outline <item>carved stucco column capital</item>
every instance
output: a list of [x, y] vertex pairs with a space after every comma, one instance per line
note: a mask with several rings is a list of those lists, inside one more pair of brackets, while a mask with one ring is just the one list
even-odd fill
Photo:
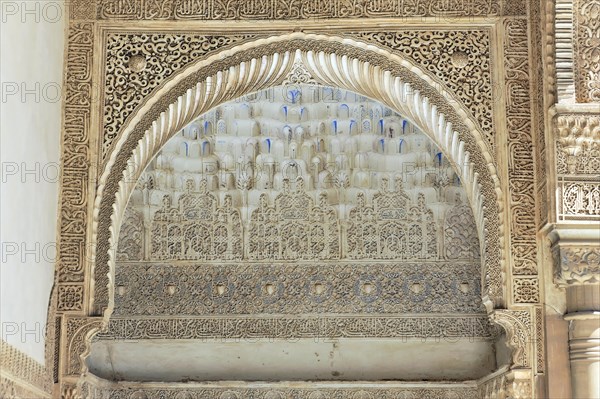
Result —
[[569, 324], [569, 352], [573, 398], [583, 398], [600, 397], [600, 384], [597, 377], [600, 372], [600, 231], [597, 225], [555, 225], [549, 235], [554, 261], [554, 279], [555, 283], [566, 289], [567, 313], [564, 318]]
[[567, 287], [575, 285], [600, 284], [600, 231], [596, 225], [580, 225], [576, 226], [560, 225], [555, 225], [551, 232], [547, 235], [550, 240], [554, 266], [554, 282], [561, 287]]

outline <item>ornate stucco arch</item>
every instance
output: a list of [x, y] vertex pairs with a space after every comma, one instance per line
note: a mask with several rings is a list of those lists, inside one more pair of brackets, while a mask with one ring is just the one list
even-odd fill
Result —
[[115, 254], [122, 215], [137, 179], [148, 163], [167, 140], [201, 114], [222, 103], [262, 89], [287, 83], [302, 83], [297, 73], [308, 75], [315, 83], [346, 89], [379, 101], [403, 115], [428, 135], [450, 160], [464, 184], [475, 216], [483, 254], [484, 295], [489, 310], [503, 305], [505, 291], [501, 251], [503, 197], [493, 155], [476, 123], [452, 93], [445, 91], [442, 85], [412, 62], [381, 48], [351, 39], [298, 32], [249, 42], [218, 53], [194, 63], [165, 81], [135, 112], [118, 133], [103, 168], [94, 205], [94, 218], [92, 242], [92, 279], [91, 302], [97, 315], [106, 307], [105, 322], [109, 319], [113, 302], [113, 281], [115, 266]]

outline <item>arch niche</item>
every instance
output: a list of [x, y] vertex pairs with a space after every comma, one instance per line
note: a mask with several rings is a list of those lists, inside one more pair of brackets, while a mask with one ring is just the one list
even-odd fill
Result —
[[274, 86], [310, 83], [344, 89], [380, 102], [407, 119], [432, 140], [450, 162], [463, 184], [476, 222], [481, 249], [482, 271], [482, 297], [489, 312], [504, 307], [506, 290], [501, 247], [503, 198], [492, 152], [479, 128], [461, 103], [429, 75], [411, 62], [381, 48], [346, 38], [300, 33], [293, 33], [245, 43], [196, 62], [168, 79], [136, 111], [120, 130], [103, 168], [94, 205], [93, 243], [95, 259], [92, 266], [92, 288], [89, 300], [94, 315], [103, 315], [105, 326], [109, 321], [114, 305], [114, 276], [119, 231], [128, 201], [142, 172], [167, 141], [201, 115], [219, 105], [251, 93]]
[[113, 279], [119, 230], [126, 205], [139, 177], [150, 161], [170, 138], [199, 116], [218, 105], [266, 88], [283, 84], [302, 84], [308, 79], [317, 84], [344, 89], [375, 100], [404, 116], [432, 140], [450, 161], [464, 185], [476, 222], [482, 250], [482, 293], [488, 310], [504, 306], [506, 291], [501, 250], [503, 198], [493, 156], [481, 132], [463, 106], [426, 73], [412, 63], [383, 49], [350, 39], [310, 34], [294, 33], [246, 43], [197, 62], [169, 79], [138, 109], [121, 130], [103, 169], [94, 206], [93, 245], [96, 255], [92, 273], [93, 285], [90, 304], [98, 315], [104, 310], [105, 322], [110, 317], [114, 295]]

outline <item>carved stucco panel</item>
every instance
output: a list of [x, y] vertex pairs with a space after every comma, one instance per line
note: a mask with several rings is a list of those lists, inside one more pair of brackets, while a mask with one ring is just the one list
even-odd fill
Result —
[[600, 174], [600, 116], [592, 114], [561, 114], [555, 118], [555, 132], [557, 139], [556, 143], [557, 147], [556, 157], [557, 167], [557, 173], [561, 175], [589, 175]]
[[183, 339], [213, 340], [254, 338], [259, 339], [291, 339], [324, 337], [333, 339], [340, 338], [397, 338], [401, 339], [416, 338], [479, 338], [494, 339], [499, 332], [497, 328], [486, 315], [439, 315], [405, 316], [397, 317], [388, 315], [384, 317], [378, 316], [297, 316], [243, 317], [214, 316], [206, 317], [191, 316], [187, 318], [151, 317], [116, 317], [111, 319], [106, 332], [99, 333], [94, 339], [99, 340]]
[[[96, 387], [91, 384], [85, 389], [93, 398], [104, 399], [241, 399], [245, 398], [282, 399], [292, 398], [299, 399], [315, 399], [338, 398], [361, 399], [385, 399], [408, 398], [431, 399], [475, 399], [479, 397], [476, 387], [427, 387], [423, 388], [417, 387], [406, 388], [400, 387], [348, 387], [344, 388], [322, 387], [317, 386], [292, 388], [279, 386], [269, 387], [200, 387], [183, 389], [171, 388], [158, 388], [146, 387], [142, 384], [119, 387]], [[521, 396], [517, 398], [525, 398]]]
[[511, 368], [521, 369], [526, 369], [532, 366], [533, 360], [531, 356], [533, 352], [532, 344], [536, 338], [534, 331], [534, 322], [532, 319], [531, 310], [501, 310], [499, 309], [494, 311], [491, 316], [492, 320], [504, 328], [507, 335], [507, 344], [512, 350], [512, 363]]
[[574, 28], [573, 32], [574, 36], [575, 70], [576, 98], [578, 102], [584, 103], [591, 102], [600, 102], [600, 1], [596, 0], [574, 0]]
[[103, 325], [103, 321], [99, 318], [87, 317], [68, 316], [63, 319], [63, 334], [61, 348], [62, 357], [61, 372], [62, 376], [79, 376], [88, 369], [83, 360], [88, 353], [92, 336], [99, 331]]
[[493, 109], [490, 53], [491, 47], [489, 32], [485, 30], [452, 31], [440, 30], [428, 31], [368, 32], [351, 34], [363, 40], [384, 46], [412, 59], [419, 65], [424, 68], [441, 81], [453, 94], [457, 96], [473, 116], [485, 134], [492, 154], [495, 147], [494, 126], [492, 111]]

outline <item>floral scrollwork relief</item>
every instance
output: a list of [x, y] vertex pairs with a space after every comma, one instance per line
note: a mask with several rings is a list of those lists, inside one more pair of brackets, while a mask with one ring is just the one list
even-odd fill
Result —
[[555, 282], [560, 285], [579, 284], [595, 284], [600, 283], [600, 247], [561, 247], [557, 245], [552, 248], [555, 267]]
[[600, 102], [600, 0], [576, 0], [574, 3], [574, 19], [575, 51], [576, 57], [575, 61], [576, 69], [576, 93], [578, 102]]
[[[600, 169], [600, 163], [598, 156], [600, 149], [600, 117], [595, 115], [575, 114], [561, 115], [557, 117], [556, 126], [558, 141], [557, 165], [559, 174], [599, 173]], [[582, 157], [590, 159], [584, 166], [579, 164]]]

